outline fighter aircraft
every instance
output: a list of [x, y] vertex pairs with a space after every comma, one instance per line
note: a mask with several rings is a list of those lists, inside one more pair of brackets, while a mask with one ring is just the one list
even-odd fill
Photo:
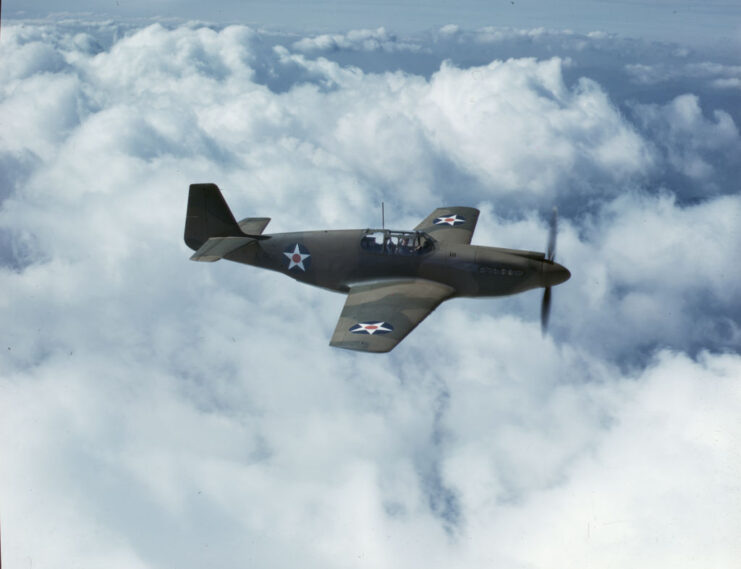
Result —
[[545, 288], [541, 311], [542, 330], [546, 331], [551, 303], [551, 287], [570, 279], [570, 271], [554, 261], [557, 219], [555, 209], [551, 221], [546, 253], [469, 245], [480, 213], [476, 208], [455, 206], [436, 209], [410, 232], [382, 229], [330, 230], [262, 234], [271, 218], [247, 218], [237, 223], [218, 186], [209, 183], [190, 185], [185, 226], [185, 243], [195, 251], [190, 260], [210, 262], [224, 259], [281, 272], [301, 282], [347, 294], [347, 299], [330, 342], [330, 346], [368, 352], [389, 352], [443, 301], [456, 297], [488, 297], [509, 295], [540, 287]]

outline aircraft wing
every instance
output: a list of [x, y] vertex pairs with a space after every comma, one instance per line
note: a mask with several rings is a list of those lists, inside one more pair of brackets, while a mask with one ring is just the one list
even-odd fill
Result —
[[351, 288], [330, 343], [334, 347], [370, 352], [389, 352], [442, 302], [453, 295], [455, 291], [452, 287], [423, 279], [405, 279], [357, 285]]
[[454, 206], [435, 209], [428, 217], [414, 228], [418, 231], [423, 231], [438, 241], [447, 244], [470, 244], [479, 214], [479, 210], [469, 207]]

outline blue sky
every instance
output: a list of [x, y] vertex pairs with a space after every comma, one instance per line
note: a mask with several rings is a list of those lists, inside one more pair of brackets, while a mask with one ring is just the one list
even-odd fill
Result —
[[[0, 45], [0, 339], [0, 519], [7, 566], [56, 567], [62, 558], [79, 567], [296, 567], [504, 567], [551, 568], [556, 557], [566, 566], [729, 567], [740, 557], [740, 497], [741, 307], [736, 259], [741, 238], [741, 66], [734, 48], [734, 6], [715, 4], [695, 17], [702, 31], [714, 10], [725, 10], [715, 33], [643, 32], [664, 4], [599, 3], [567, 24], [538, 22], [547, 5], [528, 4], [528, 19], [497, 22], [475, 16], [479, 3], [449, 21], [446, 6], [412, 26], [390, 3], [379, 16], [365, 4], [350, 16], [339, 11], [321, 32], [300, 11], [253, 6], [262, 20], [246, 26], [234, 3], [206, 18], [192, 4], [150, 3], [147, 8], [120, 0], [125, 18], [102, 17], [111, 6], [70, 5], [71, 15], [47, 15], [43, 4], [24, 3], [25, 19], [6, 1]], [[574, 275], [554, 292], [550, 336], [540, 335], [538, 291], [509, 298], [447, 301], [392, 353], [378, 357], [332, 349], [327, 345], [345, 298], [271, 273], [229, 263], [193, 264], [182, 237], [188, 183], [218, 182], [236, 216], [271, 216], [270, 231], [377, 226], [384, 200], [387, 226], [408, 230], [442, 204], [470, 205], [482, 210], [473, 243], [538, 250], [545, 247], [550, 207], [560, 210], [558, 257]], [[635, 24], [609, 23], [607, 8], [633, 14]]]
[[186, 18], [225, 23], [237, 23], [303, 31], [339, 31], [358, 28], [375, 28], [383, 26], [395, 32], [409, 33], [453, 23], [468, 28], [487, 26], [568, 29], [583, 33], [600, 30], [627, 35], [687, 43], [738, 44], [741, 31], [741, 7], [737, 2], [692, 0], [680, 2], [659, 0], [644, 2], [620, 0], [568, 0], [560, 3], [540, 0], [465, 0], [457, 2], [404, 0], [396, 2], [384, 0], [342, 1], [334, 0], [317, 0], [305, 2], [295, 0], [253, 1], [222, 0], [207, 3], [190, 0], [75, 0], [65, 3], [47, 0], [5, 1], [5, 14], [11, 17], [42, 17], [54, 12], [87, 12], [115, 18], [152, 17]]

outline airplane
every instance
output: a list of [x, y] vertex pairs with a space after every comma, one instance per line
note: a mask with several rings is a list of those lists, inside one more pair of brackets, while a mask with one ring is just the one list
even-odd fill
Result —
[[301, 282], [348, 295], [330, 342], [332, 347], [379, 353], [390, 351], [442, 302], [454, 297], [493, 297], [513, 294], [540, 287], [545, 288], [541, 309], [542, 332], [546, 332], [551, 304], [551, 288], [570, 279], [570, 272], [555, 261], [557, 216], [555, 208], [551, 219], [546, 253], [470, 245], [479, 214], [476, 208], [456, 206], [437, 208], [411, 231], [396, 231], [384, 229], [326, 230], [262, 234], [271, 218], [247, 218], [237, 222], [217, 185], [210, 183], [190, 184], [185, 227], [185, 244], [196, 252], [189, 258], [194, 261], [211, 262], [223, 259], [280, 272]]

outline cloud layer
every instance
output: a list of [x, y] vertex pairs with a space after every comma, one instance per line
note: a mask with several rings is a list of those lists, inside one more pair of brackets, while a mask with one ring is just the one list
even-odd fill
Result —
[[[199, 25], [130, 27], [68, 21], [57, 25], [18, 23], [3, 27], [0, 73], [0, 270], [3, 329], [0, 389], [2, 528], [6, 564], [52, 567], [63, 557], [79, 566], [170, 567], [249, 565], [327, 567], [534, 567], [645, 564], [676, 567], [728, 566], [741, 555], [737, 408], [741, 400], [741, 303], [735, 259], [741, 242], [740, 151], [738, 69], [722, 56], [594, 34], [446, 28], [421, 36], [399, 38], [381, 29], [311, 37]], [[537, 292], [500, 300], [447, 302], [389, 356], [377, 357], [333, 350], [326, 346], [344, 299], [274, 275], [224, 262], [207, 266], [191, 263], [181, 236], [188, 183], [217, 181], [237, 216], [272, 216], [271, 231], [377, 226], [379, 201], [386, 201], [388, 225], [409, 229], [441, 203], [462, 203], [483, 209], [474, 242], [538, 250], [546, 244], [546, 214], [555, 203], [561, 212], [558, 256], [574, 277], [554, 292], [553, 335], [540, 337]]]

